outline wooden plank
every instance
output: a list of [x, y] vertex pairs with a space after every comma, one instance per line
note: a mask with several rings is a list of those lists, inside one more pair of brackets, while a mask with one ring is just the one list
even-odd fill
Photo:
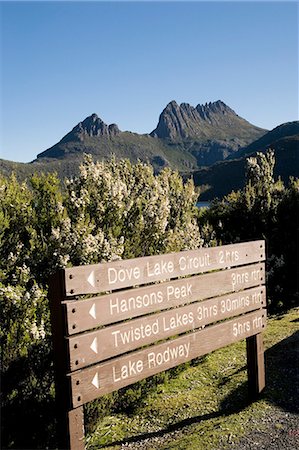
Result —
[[165, 280], [179, 277], [248, 264], [265, 260], [265, 242], [260, 240], [246, 243], [227, 245], [219, 247], [209, 248], [205, 248], [177, 253], [124, 260], [94, 265], [89, 265], [76, 267], [65, 269], [66, 277], [66, 296], [74, 296], [82, 294], [89, 294], [103, 292]]
[[85, 450], [84, 425], [84, 413], [83, 406], [79, 407], [68, 412], [68, 431], [70, 442], [70, 450]]
[[231, 317], [237, 316], [266, 306], [265, 286], [219, 297], [166, 311], [156, 314], [131, 320], [95, 331], [74, 336], [68, 339], [70, 359], [70, 370], [73, 371], [104, 360], [176, 335]]
[[[71, 410], [71, 393], [69, 376], [67, 378], [68, 360], [69, 359], [68, 352], [67, 343], [64, 337], [66, 331], [62, 303], [65, 289], [64, 286], [64, 271], [61, 270], [51, 277], [49, 284], [49, 300], [51, 315], [54, 365], [55, 392], [57, 427], [56, 427], [58, 446], [59, 449], [75, 450], [84, 450], [84, 432], [83, 407], [78, 408], [75, 412]], [[75, 437], [80, 437], [79, 441]]]
[[252, 400], [256, 399], [259, 394], [261, 393], [265, 386], [265, 373], [264, 354], [263, 339], [261, 333], [260, 333], [246, 339], [247, 363], [248, 380], [248, 384], [249, 398]]
[[77, 371], [70, 375], [72, 388], [72, 397], [73, 407], [77, 407], [102, 395], [109, 393], [170, 368], [230, 344], [262, 332], [266, 324], [266, 310], [259, 310], [234, 319], [193, 332], [173, 340], [160, 344], [123, 356], [114, 359], [86, 369]]
[[201, 275], [148, 286], [141, 288], [127, 290], [84, 300], [70, 300], [65, 303], [68, 331], [70, 335], [105, 325], [177, 306], [232, 292], [237, 292], [244, 289], [263, 284], [265, 280], [265, 263], [261, 263], [248, 266]]

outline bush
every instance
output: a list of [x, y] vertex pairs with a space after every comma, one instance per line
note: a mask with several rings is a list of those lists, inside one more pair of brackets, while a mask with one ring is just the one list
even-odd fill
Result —
[[267, 254], [267, 277], [269, 308], [271, 313], [282, 307], [288, 308], [298, 303], [298, 270], [295, 263], [298, 246], [299, 227], [298, 223], [299, 211], [299, 180], [290, 180], [289, 186], [285, 187], [281, 180], [274, 181], [273, 172], [275, 161], [274, 154], [271, 150], [264, 154], [258, 153], [256, 157], [248, 158], [247, 182], [243, 190], [231, 193], [220, 200], [216, 199], [212, 203], [210, 209], [206, 210], [199, 218], [199, 223], [202, 228], [208, 226], [214, 231], [216, 240], [220, 244], [226, 244], [257, 239], [265, 239]]
[[[0, 179], [0, 249], [1, 259], [0, 264], [1, 326], [2, 368], [4, 384], [3, 395], [3, 404], [7, 411], [18, 407], [31, 398], [39, 399], [39, 405], [53, 401], [53, 378], [51, 370], [51, 342], [47, 296], [49, 275], [59, 269], [67, 266], [93, 263], [196, 248], [203, 244], [196, 218], [197, 210], [195, 206], [197, 195], [191, 180], [184, 184], [179, 174], [168, 169], [155, 176], [152, 168], [142, 163], [132, 164], [127, 160], [94, 163], [90, 157], [86, 155], [78, 177], [67, 181], [63, 188], [55, 174], [34, 176], [26, 183], [19, 184], [15, 176]], [[139, 385], [101, 399], [87, 407], [89, 421], [92, 422], [99, 412], [103, 415], [112, 408], [131, 410], [146, 393], [151, 383], [155, 384], [164, 380], [162, 375]], [[6, 422], [5, 445], [23, 447], [26, 440], [24, 436], [12, 443], [16, 437], [13, 433], [14, 423]], [[46, 437], [27, 436], [30, 444]], [[14, 376], [16, 368], [21, 366], [18, 377]], [[45, 429], [44, 421], [41, 429]]]

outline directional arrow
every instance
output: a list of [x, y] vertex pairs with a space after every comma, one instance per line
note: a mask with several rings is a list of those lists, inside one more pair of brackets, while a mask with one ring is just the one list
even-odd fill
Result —
[[92, 381], [92, 383], [98, 390], [99, 386], [99, 382], [98, 373], [96, 373]]
[[95, 320], [96, 318], [96, 306], [97, 305], [93, 304], [89, 311], [89, 313]]
[[96, 282], [95, 278], [94, 271], [92, 271], [89, 276], [87, 280], [89, 284], [93, 287], [95, 286], [95, 280]]
[[96, 353], [98, 353], [98, 348], [97, 337], [95, 337], [91, 345], [90, 346], [91, 349]]

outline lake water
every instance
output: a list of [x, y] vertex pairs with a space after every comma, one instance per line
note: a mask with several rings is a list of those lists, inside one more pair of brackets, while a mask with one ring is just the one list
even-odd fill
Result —
[[209, 208], [210, 204], [210, 202], [206, 201], [203, 201], [199, 202], [195, 205], [199, 208], [201, 208], [205, 207]]

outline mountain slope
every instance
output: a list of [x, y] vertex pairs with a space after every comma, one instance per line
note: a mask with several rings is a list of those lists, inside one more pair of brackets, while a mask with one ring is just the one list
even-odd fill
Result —
[[156, 171], [167, 165], [180, 170], [190, 170], [209, 165], [222, 160], [245, 145], [264, 134], [266, 131], [252, 125], [244, 119], [240, 118], [235, 112], [221, 101], [204, 105], [197, 105], [196, 109], [185, 103], [179, 106], [176, 102], [170, 102], [161, 114], [157, 128], [151, 133], [142, 135], [120, 130], [116, 124], [107, 125], [95, 113], [88, 117], [77, 125], [55, 145], [37, 156], [37, 161], [46, 158], [65, 158], [72, 157], [76, 154], [91, 153], [97, 158], [108, 158], [113, 153], [119, 158], [128, 157], [134, 162], [140, 159], [153, 165]]
[[228, 158], [229, 159], [242, 157], [247, 156], [253, 153], [258, 151], [263, 152], [277, 141], [281, 139], [285, 139], [285, 138], [294, 136], [299, 134], [299, 121], [294, 121], [292, 122], [288, 122], [278, 126], [264, 135], [259, 139], [253, 142], [244, 148], [241, 149], [233, 155]]
[[128, 158], [133, 162], [140, 160], [152, 164], [157, 171], [167, 165], [180, 170], [189, 170], [197, 167], [196, 159], [190, 155], [186, 155], [176, 148], [172, 149], [160, 140], [155, 139], [148, 135], [140, 135], [136, 133], [126, 132], [121, 132], [116, 124], [107, 125], [95, 114], [93, 114], [77, 125], [55, 145], [47, 150], [37, 155], [37, 159], [33, 163], [50, 161], [54, 158], [67, 160], [71, 158], [78, 157], [82, 159], [84, 153], [90, 153], [97, 159], [109, 159], [113, 153], [118, 158]]
[[266, 130], [256, 127], [237, 115], [232, 109], [220, 100], [218, 101], [194, 107], [185, 102], [179, 105], [174, 101], [169, 103], [160, 115], [158, 124], [155, 130], [150, 133], [151, 136], [158, 138], [169, 144], [178, 145], [187, 152], [197, 159], [197, 166], [207, 166], [225, 159], [243, 147], [265, 134]]
[[[213, 199], [215, 197], [222, 197], [233, 190], [241, 189], [245, 185], [246, 173], [246, 157], [233, 160], [229, 160], [218, 163], [208, 168], [193, 172], [193, 178], [196, 185], [202, 187], [202, 192], [200, 199], [204, 201]], [[299, 133], [293, 136], [287, 136], [270, 143], [268, 147], [274, 149], [276, 162], [274, 169], [274, 176], [277, 180], [278, 176], [287, 184], [290, 176], [299, 177]], [[267, 147], [265, 147], [262, 151], [265, 151]]]
[[245, 163], [244, 156], [272, 146], [277, 153], [277, 173], [286, 179], [290, 175], [298, 176], [296, 167], [299, 129], [299, 122], [293, 122], [282, 125], [269, 132], [256, 127], [237, 115], [232, 109], [220, 101], [194, 107], [186, 103], [179, 105], [174, 101], [169, 103], [161, 114], [156, 129], [150, 134], [139, 134], [120, 130], [116, 124], [107, 124], [94, 113], [80, 122], [56, 144], [47, 150], [39, 153], [36, 160], [29, 164], [19, 164], [8, 161], [0, 160], [0, 172], [8, 174], [15, 170], [21, 179], [35, 172], [46, 172], [57, 171], [61, 178], [74, 176], [78, 172], [84, 153], [90, 153], [95, 160], [109, 159], [113, 153], [117, 159], [128, 158], [133, 162], [141, 161], [152, 164], [155, 170], [160, 171], [165, 165], [180, 171], [188, 176], [192, 173], [196, 184], [210, 186], [202, 196], [202, 200], [226, 194], [232, 189], [239, 189], [245, 182]]
[[169, 140], [173, 142], [179, 142], [187, 140], [235, 140], [238, 145], [244, 142], [253, 141], [266, 132], [263, 129], [256, 127], [237, 115], [232, 109], [220, 100], [218, 101], [194, 107], [185, 102], [179, 105], [174, 101], [169, 103], [160, 115], [158, 124], [155, 130], [151, 132], [151, 136]]

